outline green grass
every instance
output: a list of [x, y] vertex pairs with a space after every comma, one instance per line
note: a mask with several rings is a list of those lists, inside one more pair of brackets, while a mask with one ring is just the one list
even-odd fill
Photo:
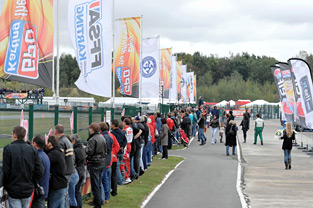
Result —
[[[177, 164], [183, 160], [183, 158], [174, 156], [170, 156], [168, 160], [159, 160], [160, 156], [155, 156], [150, 167], [148, 169], [139, 179], [128, 185], [118, 186], [118, 195], [114, 197], [111, 196], [109, 203], [103, 207], [110, 208], [139, 208], [144, 200], [163, 179], [168, 172], [174, 169]], [[88, 208], [92, 206], [87, 205], [87, 199], [85, 199], [83, 208], [84, 207]]]
[[172, 150], [178, 150], [186, 148], [183, 146], [185, 145], [179, 144], [180, 145], [175, 144], [173, 144], [172, 147], [171, 151]]

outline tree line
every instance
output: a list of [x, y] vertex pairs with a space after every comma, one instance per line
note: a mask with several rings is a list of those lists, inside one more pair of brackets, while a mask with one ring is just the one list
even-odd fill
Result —
[[[201, 95], [205, 101], [218, 102], [224, 100], [251, 99], [249, 100], [263, 99], [272, 102], [279, 102], [279, 97], [270, 67], [279, 61], [274, 58], [266, 56], [258, 56], [244, 52], [236, 55], [232, 54], [228, 57], [219, 57], [216, 55], [204, 55], [198, 52], [192, 54], [186, 53], [176, 53], [177, 60], [182, 60], [184, 64], [188, 65], [187, 71], [194, 71], [197, 76], [197, 96]], [[60, 57], [60, 96], [92, 96], [77, 89], [74, 83], [78, 79], [80, 72], [76, 59], [72, 54], [62, 54]], [[28, 84], [13, 82], [2, 80], [0, 83], [0, 87], [10, 87], [16, 89], [31, 89], [35, 87]], [[302, 58], [308, 62], [310, 66], [313, 66], [313, 55], [301, 50], [295, 57]], [[96, 100], [100, 101], [107, 100], [96, 96]], [[48, 95], [52, 95], [52, 91], [46, 90]]]

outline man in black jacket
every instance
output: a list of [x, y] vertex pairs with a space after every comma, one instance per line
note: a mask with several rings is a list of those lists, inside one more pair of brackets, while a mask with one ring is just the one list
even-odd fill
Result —
[[34, 188], [34, 179], [40, 180], [42, 178], [44, 171], [42, 163], [37, 150], [32, 146], [26, 143], [24, 140], [26, 134], [26, 130], [22, 126], [18, 126], [13, 129], [12, 143], [4, 147], [3, 156], [3, 181], [5, 190], [8, 192], [9, 198], [9, 203], [10, 207], [18, 208], [21, 207], [29, 207], [30, 202], [32, 193]]
[[[74, 189], [75, 185], [74, 186], [72, 181], [71, 183], [71, 178], [75, 179], [79, 178], [74, 164], [75, 160], [74, 151], [73, 145], [69, 139], [69, 138], [64, 135], [64, 129], [63, 125], [59, 124], [55, 126], [54, 131], [55, 136], [57, 137], [59, 142], [60, 148], [61, 151], [64, 152], [66, 165], [66, 175], [68, 183], [68, 192], [65, 197], [66, 203], [66, 205], [70, 203], [69, 195], [73, 198], [74, 198], [75, 193], [69, 191]], [[72, 202], [72, 203], [76, 203], [77, 202]], [[69, 187], [70, 185], [71, 187], [70, 189]]]
[[63, 151], [65, 155], [65, 159], [67, 168], [66, 169], [66, 173], [68, 180], [69, 181], [72, 174], [76, 172], [75, 166], [74, 163], [74, 152], [73, 145], [69, 139], [64, 135], [64, 127], [60, 124], [58, 125], [56, 125], [54, 129], [54, 135], [58, 138], [61, 151]]
[[82, 207], [82, 199], [81, 192], [80, 192], [82, 184], [85, 178], [85, 170], [84, 166], [86, 161], [86, 154], [82, 144], [81, 143], [81, 139], [79, 135], [77, 134], [75, 134], [71, 136], [72, 143], [74, 148], [75, 158], [75, 165], [79, 178], [78, 182], [75, 187], [75, 196], [77, 203], [77, 207], [80, 208]]
[[93, 201], [88, 204], [91, 205], [95, 207], [96, 208], [101, 208], [101, 187], [102, 183], [101, 182], [104, 169], [105, 170], [106, 166], [107, 146], [106, 141], [100, 133], [100, 128], [98, 124], [94, 122], [90, 124], [89, 129], [90, 135], [88, 139], [86, 140], [88, 141], [86, 149], [87, 159], [87, 164], [90, 176], [91, 187], [94, 198]]
[[66, 176], [66, 166], [64, 154], [60, 149], [58, 139], [54, 136], [49, 136], [46, 147], [47, 154], [50, 160], [50, 175], [49, 188], [48, 203], [48, 207], [65, 207], [65, 194], [67, 191], [67, 184], [68, 182]]
[[189, 140], [190, 138], [190, 130], [191, 120], [187, 112], [183, 112], [184, 118], [183, 116], [183, 120], [181, 124], [181, 127], [185, 132]]
[[141, 130], [142, 132], [139, 137], [136, 141], [136, 151], [134, 157], [134, 169], [137, 175], [142, 175], [144, 172], [141, 170], [140, 165], [140, 160], [142, 159], [141, 154], [144, 144], [144, 140], [146, 133], [145, 127], [144, 126], [140, 121], [140, 117], [138, 116], [135, 117], [135, 122], [134, 126]]
[[119, 127], [119, 123], [117, 120], [113, 120], [111, 123], [112, 132], [111, 130], [111, 132], [116, 138], [119, 143], [120, 147], [120, 151], [117, 154], [117, 172], [116, 170], [117, 176], [117, 181], [118, 185], [123, 185], [123, 181], [122, 174], [120, 170], [120, 166], [123, 159], [124, 153], [124, 149], [127, 143], [127, 140], [124, 133]]

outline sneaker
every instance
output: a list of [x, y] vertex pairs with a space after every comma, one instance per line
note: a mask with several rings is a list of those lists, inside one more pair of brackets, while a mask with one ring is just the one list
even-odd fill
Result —
[[252, 143], [255, 145], [256, 145], [256, 143]]
[[263, 142], [261, 142], [261, 145], [263, 145]]
[[108, 204], [109, 202], [109, 200], [105, 200], [105, 204]]

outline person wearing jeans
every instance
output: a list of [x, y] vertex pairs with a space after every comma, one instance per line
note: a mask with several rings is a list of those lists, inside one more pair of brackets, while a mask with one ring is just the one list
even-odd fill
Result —
[[198, 141], [202, 140], [201, 141], [201, 145], [204, 145], [206, 143], [206, 139], [204, 133], [204, 127], [205, 123], [203, 114], [201, 112], [199, 122], [198, 121], [199, 128]]
[[233, 149], [232, 154], [235, 155], [235, 151], [237, 144], [236, 138], [237, 134], [237, 130], [236, 123], [232, 120], [230, 120], [230, 121], [226, 128], [226, 140], [225, 144], [226, 148], [226, 155], [229, 156], [229, 147], [233, 147]]
[[292, 141], [295, 140], [295, 134], [293, 130], [292, 129], [292, 124], [289, 122], [286, 123], [286, 128], [283, 132], [283, 136], [281, 138], [283, 141], [284, 139], [283, 143], [282, 148], [284, 152], [284, 157], [285, 169], [291, 169], [291, 154], [292, 146]]
[[168, 141], [169, 133], [168, 135], [169, 129], [169, 127], [168, 126], [165, 118], [162, 118], [161, 120], [162, 124], [161, 133], [161, 142], [163, 149], [162, 155], [162, 159], [168, 159], [168, 151], [167, 149], [168, 145]]
[[218, 115], [214, 115], [212, 120], [210, 121], [210, 125], [212, 128], [212, 144], [215, 144], [217, 140], [216, 137], [217, 131], [218, 133], [219, 126], [219, 122]]
[[64, 154], [59, 148], [59, 143], [58, 138], [57, 140], [55, 136], [49, 136], [48, 139], [46, 146], [47, 154], [49, 158], [50, 162], [50, 178], [49, 185], [48, 206], [49, 208], [53, 208], [64, 207], [65, 205], [65, 194], [67, 191], [66, 165]]
[[[122, 173], [120, 169], [120, 166], [123, 159], [124, 153], [124, 149], [127, 144], [127, 140], [125, 136], [125, 134], [119, 127], [119, 123], [117, 120], [113, 120], [111, 123], [111, 127], [112, 131], [111, 132], [115, 137], [119, 143], [120, 147], [120, 149], [118, 153], [117, 154], [117, 167], [116, 165], [117, 181], [118, 185], [123, 185], [123, 180]], [[123, 169], [122, 171], [124, 171]]]
[[123, 159], [123, 154], [117, 154], [117, 161], [118, 159], [116, 168], [117, 180], [117, 184], [119, 185], [123, 185], [123, 180], [122, 173], [124, 170], [121, 171], [120, 169], [121, 163]]
[[77, 172], [75, 172], [75, 173], [71, 175], [71, 177], [68, 188], [68, 192], [70, 201], [70, 206], [73, 207], [77, 207], [77, 202], [75, 194], [75, 188], [79, 180], [79, 177]]
[[[229, 155], [229, 150], [230, 146], [228, 144], [226, 147], [226, 154]], [[236, 146], [233, 146], [232, 149], [232, 155], [235, 155]]]
[[36, 179], [40, 181], [44, 173], [44, 168], [41, 159], [37, 150], [32, 146], [26, 143], [24, 140], [26, 133], [26, 129], [20, 126], [16, 126], [13, 130], [12, 137], [13, 142], [10, 144], [4, 147], [3, 154], [3, 181], [4, 189], [8, 192], [10, 208], [21, 208], [28, 207], [30, 202], [31, 197], [34, 189], [33, 179]]
[[106, 167], [107, 144], [106, 141], [100, 133], [100, 126], [96, 123], [92, 122], [89, 128], [90, 135], [87, 141], [87, 145], [86, 149], [88, 169], [89, 170], [91, 186], [92, 192], [94, 197], [93, 202], [88, 203], [88, 204], [93, 206], [96, 208], [101, 208], [101, 191], [103, 170], [104, 171]]

